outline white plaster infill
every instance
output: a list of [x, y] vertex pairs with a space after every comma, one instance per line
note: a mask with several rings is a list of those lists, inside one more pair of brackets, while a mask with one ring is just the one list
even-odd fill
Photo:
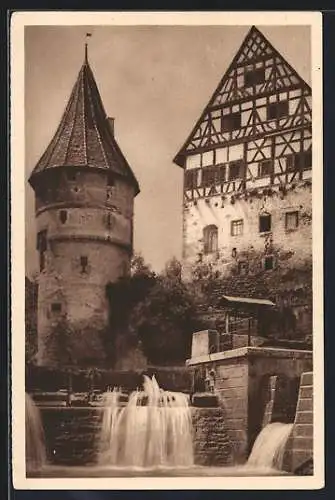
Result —
[[203, 363], [211, 363], [217, 361], [222, 361], [235, 358], [254, 357], [266, 357], [281, 358], [304, 359], [312, 359], [312, 350], [300, 350], [279, 348], [261, 347], [240, 347], [240, 348], [229, 350], [208, 355], [204, 355], [186, 360], [186, 366], [191, 366]]

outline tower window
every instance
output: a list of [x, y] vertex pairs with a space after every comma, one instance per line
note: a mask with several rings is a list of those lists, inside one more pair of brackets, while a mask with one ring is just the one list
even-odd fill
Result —
[[68, 217], [67, 210], [60, 210], [59, 214], [59, 218], [62, 224], [66, 224], [65, 223], [67, 220], [67, 215]]
[[274, 257], [272, 256], [266, 256], [264, 260], [264, 269], [267, 270], [272, 270], [274, 267]]
[[269, 214], [264, 214], [259, 216], [259, 232], [262, 233], [271, 231], [271, 215]]
[[51, 311], [55, 313], [60, 313], [62, 309], [61, 303], [52, 303], [51, 306]]
[[259, 68], [250, 71], [246, 71], [244, 81], [245, 79], [245, 86], [251, 86], [263, 83], [265, 80], [265, 69], [263, 68]]
[[237, 236], [243, 234], [243, 227], [244, 223], [243, 219], [238, 219], [240, 220], [235, 220], [231, 222], [231, 235], [233, 236]]
[[88, 262], [88, 257], [86, 256], [82, 256], [80, 257], [81, 273], [85, 273], [87, 272]]
[[111, 187], [115, 186], [115, 177], [112, 173], [108, 173], [107, 178], [107, 186]]
[[109, 229], [112, 228], [114, 221], [113, 215], [111, 213], [107, 213], [106, 216], [106, 224]]
[[47, 230], [43, 230], [37, 233], [37, 250], [44, 252], [47, 248]]
[[273, 163], [272, 165], [272, 160], [264, 160], [258, 163], [258, 176], [261, 177], [271, 175], [272, 171]]
[[296, 211], [292, 211], [294, 212], [287, 212], [285, 215], [285, 224], [286, 230], [290, 231], [294, 230], [298, 227], [299, 219], [298, 212]]
[[267, 119], [269, 120], [282, 118], [283, 116], [287, 116], [289, 112], [288, 101], [280, 101], [278, 102], [270, 103], [267, 108]]
[[218, 229], [216, 225], [209, 225], [204, 228], [203, 232], [204, 242], [204, 253], [207, 254], [217, 252], [218, 248]]
[[244, 177], [244, 164], [242, 160], [238, 160], [238, 161], [231, 162], [229, 165], [229, 169], [228, 178], [229, 181]]
[[43, 230], [37, 233], [37, 249], [39, 253], [39, 265], [40, 271], [43, 271], [45, 267], [45, 253], [47, 249], [47, 230]]
[[221, 124], [221, 128], [223, 132], [232, 131], [240, 128], [241, 126], [241, 113], [237, 112], [238, 113], [232, 113], [227, 115], [223, 115], [222, 118]]

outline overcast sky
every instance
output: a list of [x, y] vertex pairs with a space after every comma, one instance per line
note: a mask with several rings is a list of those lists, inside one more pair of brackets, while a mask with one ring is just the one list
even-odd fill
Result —
[[[160, 271], [171, 257], [181, 258], [182, 230], [182, 169], [171, 161], [187, 137], [249, 30], [248, 26], [165, 27], [155, 26], [123, 27], [107, 26], [101, 27], [77, 26], [73, 27], [41, 26], [30, 26], [25, 28], [25, 95], [26, 153], [25, 174], [27, 179], [39, 158], [49, 144], [59, 122], [83, 61], [85, 33], [91, 32], [92, 36], [89, 40], [89, 58], [107, 114], [115, 118], [115, 135], [120, 146], [140, 183], [141, 191], [135, 202], [135, 228], [134, 239], [135, 251], [140, 252], [156, 271]], [[311, 80], [310, 69], [310, 28], [302, 26], [257, 26], [277, 49], [310, 85]], [[26, 182], [26, 239], [27, 273], [30, 274], [36, 270], [34, 203], [33, 191]]]

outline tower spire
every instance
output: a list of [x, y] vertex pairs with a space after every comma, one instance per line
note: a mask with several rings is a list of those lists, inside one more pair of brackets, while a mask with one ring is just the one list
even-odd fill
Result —
[[91, 38], [92, 34], [90, 33], [86, 33], [85, 51], [85, 53], [84, 61], [87, 65], [88, 61], [88, 41], [87, 41], [90, 36]]

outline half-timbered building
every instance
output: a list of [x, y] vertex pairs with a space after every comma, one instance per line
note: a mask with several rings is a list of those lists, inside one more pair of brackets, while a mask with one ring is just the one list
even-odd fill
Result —
[[222, 273], [248, 274], [260, 269], [271, 271], [281, 266], [293, 268], [311, 259], [311, 183], [312, 171], [311, 88], [256, 27], [252, 27], [214, 93], [186, 141], [173, 161], [184, 169], [183, 232], [183, 256], [185, 273], [198, 262], [206, 262]]

